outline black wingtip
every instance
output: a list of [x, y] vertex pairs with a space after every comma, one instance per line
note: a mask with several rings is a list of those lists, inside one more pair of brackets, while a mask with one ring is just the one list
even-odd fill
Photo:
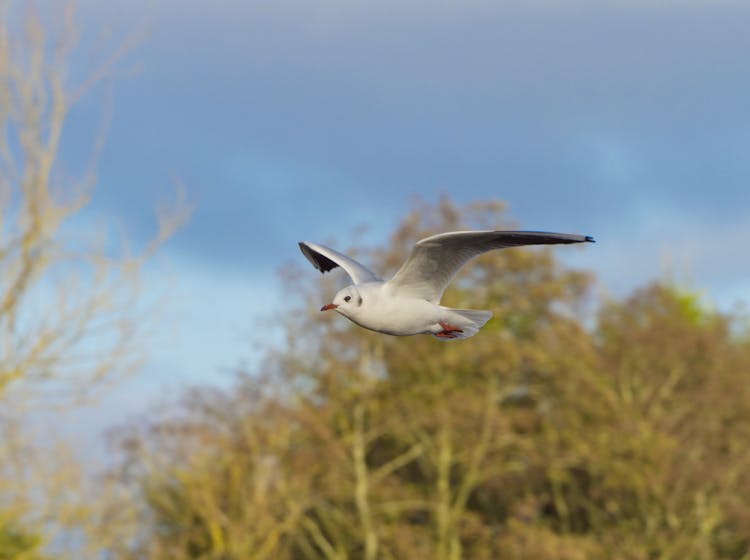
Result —
[[596, 242], [594, 238], [591, 236], [585, 236], [585, 242], [589, 242], [594, 243]]
[[298, 242], [300, 249], [304, 255], [313, 266], [323, 274], [339, 266], [337, 263], [315, 251], [304, 242]]

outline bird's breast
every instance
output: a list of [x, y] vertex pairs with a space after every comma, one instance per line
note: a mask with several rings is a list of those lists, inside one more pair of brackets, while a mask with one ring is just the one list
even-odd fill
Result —
[[428, 301], [409, 298], [385, 297], [372, 298], [355, 314], [350, 317], [352, 321], [363, 327], [388, 334], [401, 335], [419, 334], [428, 331], [430, 326], [436, 322], [439, 313], [438, 307]]

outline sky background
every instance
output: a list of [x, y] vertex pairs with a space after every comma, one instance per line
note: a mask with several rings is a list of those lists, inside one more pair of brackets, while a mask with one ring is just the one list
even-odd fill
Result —
[[[434, 1], [291, 1], [79, 0], [78, 13], [84, 38], [74, 71], [147, 18], [149, 34], [118, 66], [106, 146], [101, 156], [99, 187], [80, 227], [101, 219], [121, 222], [136, 242], [153, 234], [153, 207], [167, 198], [177, 176], [197, 208], [190, 223], [171, 240], [149, 270], [149, 287], [165, 296], [144, 370], [75, 420], [88, 435], [97, 427], [120, 423], [154, 401], [189, 383], [220, 383], [239, 362], [257, 360], [268, 317], [285, 302], [276, 282], [279, 268], [291, 261], [303, 263], [296, 241], [345, 241], [356, 226], [367, 225], [369, 241], [383, 244], [418, 196], [434, 202], [443, 192], [459, 203], [500, 198], [510, 203], [510, 214], [522, 228], [592, 234], [599, 243], [560, 256], [597, 273], [603, 292], [619, 295], [667, 272], [705, 293], [706, 299], [726, 309], [750, 298], [750, 38], [750, 3], [735, 1]], [[70, 116], [61, 160], [74, 168], [84, 160], [103, 110], [102, 96], [93, 91]], [[310, 283], [320, 280], [310, 268]]]

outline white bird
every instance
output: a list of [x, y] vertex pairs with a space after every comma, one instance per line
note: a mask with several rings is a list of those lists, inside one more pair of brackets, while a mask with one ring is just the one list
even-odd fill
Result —
[[307, 242], [298, 243], [302, 252], [321, 274], [340, 266], [349, 275], [353, 283], [339, 291], [330, 303], [323, 306], [320, 311], [335, 310], [359, 326], [382, 333], [400, 336], [419, 334], [431, 334], [442, 340], [463, 339], [473, 336], [492, 316], [492, 311], [455, 309], [441, 306], [439, 302], [445, 289], [459, 270], [472, 258], [488, 251], [516, 246], [594, 242], [592, 236], [528, 231], [459, 231], [439, 234], [418, 241], [407, 260], [390, 280], [385, 281], [357, 261], [323, 245]]

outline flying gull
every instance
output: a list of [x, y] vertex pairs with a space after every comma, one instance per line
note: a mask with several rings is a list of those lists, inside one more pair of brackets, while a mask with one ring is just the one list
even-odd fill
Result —
[[335, 310], [359, 326], [382, 333], [400, 336], [430, 333], [441, 340], [464, 339], [473, 336], [492, 316], [492, 311], [455, 309], [439, 305], [444, 291], [458, 271], [471, 259], [488, 251], [519, 246], [595, 242], [591, 236], [529, 231], [458, 231], [433, 235], [417, 242], [407, 260], [390, 280], [385, 281], [357, 261], [323, 245], [307, 242], [298, 243], [302, 252], [321, 274], [340, 266], [349, 276], [353, 283], [339, 291], [330, 303], [323, 306], [320, 311]]

